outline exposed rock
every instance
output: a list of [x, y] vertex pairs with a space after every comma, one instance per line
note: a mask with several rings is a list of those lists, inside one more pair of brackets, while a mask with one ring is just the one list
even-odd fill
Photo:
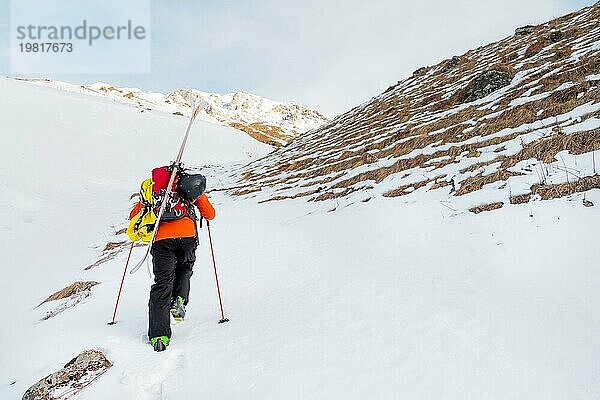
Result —
[[515, 36], [519, 37], [526, 36], [534, 32], [534, 26], [530, 25], [525, 25], [527, 26], [520, 27], [515, 29]]
[[461, 102], [466, 103], [471, 102], [485, 97], [499, 89], [510, 84], [512, 77], [508, 72], [494, 69], [482, 73], [472, 80], [468, 85], [462, 94]]
[[414, 77], [423, 75], [428, 69], [429, 68], [425, 66], [420, 68], [419, 68], [413, 72], [412, 76]]
[[447, 72], [457, 67], [461, 60], [462, 59], [458, 56], [453, 56], [452, 58], [444, 62], [444, 63], [441, 69], [441, 72]]
[[563, 32], [559, 30], [553, 30], [546, 39], [547, 41], [551, 43], [555, 43], [559, 41], [565, 37], [563, 36], [565, 36]]
[[23, 396], [21, 400], [61, 400], [70, 398], [82, 389], [90, 384], [112, 366], [112, 363], [107, 359], [103, 353], [97, 350], [85, 350], [66, 364], [62, 369], [47, 376], [42, 379], [28, 389]]
[[388, 87], [383, 93], [387, 93], [395, 89], [400, 82], [398, 81], [397, 83]]

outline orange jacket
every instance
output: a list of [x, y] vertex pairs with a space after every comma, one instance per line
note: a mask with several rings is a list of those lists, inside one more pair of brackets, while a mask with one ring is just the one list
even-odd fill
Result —
[[[185, 217], [178, 220], [161, 222], [155, 236], [155, 241], [170, 238], [175, 238], [194, 237], [196, 234], [196, 230], [195, 221], [188, 217]], [[203, 194], [193, 203], [198, 209], [202, 217], [208, 220], [214, 219], [215, 215], [215, 210], [205, 194]], [[138, 202], [133, 208], [130, 213], [129, 219], [133, 218], [140, 210], [143, 207], [141, 202]]]

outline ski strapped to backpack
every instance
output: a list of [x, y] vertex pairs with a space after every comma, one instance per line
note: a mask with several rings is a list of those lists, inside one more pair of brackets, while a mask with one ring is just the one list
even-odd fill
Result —
[[[172, 191], [176, 176], [176, 169], [181, 166], [181, 160], [191, 129], [191, 127], [200, 110], [206, 106], [206, 102], [202, 102], [198, 107], [194, 107], [182, 142], [177, 156], [173, 164], [174, 168], [170, 173], [170, 177], [166, 186], [166, 192], [170, 192]], [[143, 264], [148, 257], [157, 231], [159, 228], [162, 217], [166, 207], [167, 202], [163, 200], [156, 216], [156, 222], [152, 229], [152, 233], [148, 242], [150, 243], [142, 259], [130, 270], [130, 274], [135, 273]], [[151, 276], [150, 268], [148, 266], [148, 272]]]

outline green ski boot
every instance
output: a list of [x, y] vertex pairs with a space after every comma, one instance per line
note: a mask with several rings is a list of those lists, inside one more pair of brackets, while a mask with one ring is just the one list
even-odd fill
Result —
[[161, 337], [157, 337], [151, 338], [151, 343], [154, 349], [154, 351], [159, 352], [166, 350], [166, 348], [169, 344], [169, 338], [166, 336], [159, 336]]
[[183, 321], [184, 318], [186, 313], [185, 307], [184, 302], [185, 304], [185, 299], [181, 296], [176, 296], [178, 297], [173, 300], [170, 310], [171, 314], [176, 321]]

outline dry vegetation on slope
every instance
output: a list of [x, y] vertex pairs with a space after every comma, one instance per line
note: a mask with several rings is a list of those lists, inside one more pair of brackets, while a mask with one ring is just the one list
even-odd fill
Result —
[[[558, 162], [557, 154], [567, 149], [570, 154], [587, 154], [600, 149], [600, 107], [598, 103], [600, 74], [600, 3], [538, 26], [520, 28], [513, 36], [444, 61], [435, 66], [419, 68], [411, 77], [388, 88], [385, 92], [247, 167], [235, 195], [253, 195], [267, 201], [301, 197], [314, 201], [345, 197], [357, 191], [366, 191], [390, 197], [405, 195], [417, 189], [426, 190], [445, 188], [457, 196], [469, 194], [493, 183], [525, 177], [534, 192], [533, 184], [550, 184], [544, 171]], [[564, 165], [566, 179], [583, 178], [582, 173]]]

